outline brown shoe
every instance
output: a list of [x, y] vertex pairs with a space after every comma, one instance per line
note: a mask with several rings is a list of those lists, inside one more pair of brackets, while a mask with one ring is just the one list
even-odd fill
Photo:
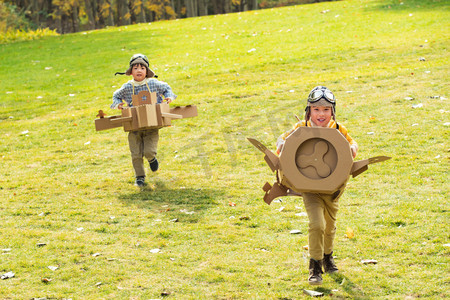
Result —
[[323, 281], [322, 278], [321, 274], [323, 273], [322, 268], [322, 261], [320, 260], [316, 260], [311, 258], [310, 260], [309, 267], [309, 272], [308, 283], [311, 285], [321, 285]]
[[333, 255], [332, 257], [333, 252], [329, 253], [331, 254], [324, 254], [323, 264], [325, 272], [328, 273], [334, 273], [338, 272], [338, 269], [334, 261]]

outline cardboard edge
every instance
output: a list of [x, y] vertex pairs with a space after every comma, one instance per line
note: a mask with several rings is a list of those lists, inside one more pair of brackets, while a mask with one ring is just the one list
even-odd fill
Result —
[[268, 149], [267, 147], [260, 142], [253, 138], [251, 138], [247, 137], [247, 140], [259, 150], [263, 153], [265, 154], [264, 159], [273, 172], [279, 169], [279, 157]]
[[368, 159], [356, 161], [353, 163], [352, 168], [350, 173], [352, 176], [354, 178], [367, 170], [368, 170], [368, 165], [370, 164], [382, 162], [391, 159], [391, 157], [385, 156], [378, 156], [376, 157], [372, 157]]

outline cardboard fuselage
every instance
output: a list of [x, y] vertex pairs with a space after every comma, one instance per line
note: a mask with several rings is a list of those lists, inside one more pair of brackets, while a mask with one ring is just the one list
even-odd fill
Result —
[[338, 130], [330, 128], [314, 127], [300, 127], [287, 137], [283, 148], [279, 157], [273, 153], [263, 145], [255, 139], [249, 138], [247, 139], [265, 155], [264, 159], [272, 170], [278, 173], [277, 180], [272, 187], [268, 182], [264, 185], [263, 189], [266, 193], [264, 200], [269, 204], [276, 197], [288, 195], [289, 190], [294, 192], [295, 195], [300, 195], [304, 192], [331, 194], [342, 188], [346, 183], [351, 175], [356, 176], [367, 170], [369, 164], [383, 161], [391, 158], [385, 156], [373, 157], [369, 159], [354, 162], [352, 156], [349, 143], [345, 138]]
[[106, 118], [101, 116], [95, 120], [96, 131], [106, 130], [123, 126], [125, 132], [165, 127], [171, 125], [171, 119], [177, 119], [188, 118], [197, 116], [197, 110], [196, 106], [189, 105], [187, 106], [178, 106], [171, 109], [168, 103], [157, 103], [156, 98], [156, 93], [150, 93], [147, 91], [142, 91], [137, 95], [133, 95], [132, 100], [133, 106], [129, 107], [123, 107], [121, 115], [111, 116]]

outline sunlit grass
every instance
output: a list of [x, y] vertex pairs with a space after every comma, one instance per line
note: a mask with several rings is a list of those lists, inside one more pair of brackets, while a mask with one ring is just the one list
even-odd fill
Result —
[[[321, 290], [329, 297], [391, 299], [448, 297], [448, 148], [448, 40], [448, 5], [443, 1], [353, 1], [334, 2], [139, 25], [51, 37], [0, 46], [0, 82], [1, 220], [0, 247], [1, 251], [0, 274], [13, 271], [16, 277], [0, 281], [0, 298], [151, 299], [167, 292], [172, 299], [299, 299], [307, 285], [307, 252], [301, 247], [307, 244], [307, 219], [295, 215], [304, 210], [301, 199], [289, 197], [268, 207], [262, 200], [262, 184], [276, 180], [259, 153], [245, 138], [251, 135], [273, 149], [276, 137], [295, 123], [294, 113], [302, 118], [307, 92], [316, 85], [325, 84], [338, 96], [337, 115], [360, 145], [359, 160], [382, 154], [392, 156], [392, 160], [371, 166], [367, 172], [351, 180], [341, 202], [335, 251], [341, 275], [326, 278]], [[145, 53], [160, 79], [168, 82], [179, 97], [175, 104], [196, 104], [200, 113], [197, 118], [174, 121], [172, 127], [162, 129], [159, 150], [161, 170], [149, 176], [149, 186], [140, 192], [134, 185], [126, 134], [120, 129], [95, 132], [93, 121], [100, 108], [110, 115], [118, 113], [108, 109], [113, 91], [129, 78], [112, 74], [125, 70], [132, 53]], [[377, 259], [378, 265], [361, 265], [361, 259]], [[348, 226], [356, 233], [352, 240], [344, 237]], [[289, 235], [291, 229], [301, 229], [301, 235]], [[47, 266], [59, 266], [54, 272]], [[52, 279], [46, 285], [41, 278]]]

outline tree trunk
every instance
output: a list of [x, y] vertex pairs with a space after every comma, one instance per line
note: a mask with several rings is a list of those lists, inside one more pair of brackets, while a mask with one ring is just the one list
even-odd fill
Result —
[[188, 18], [191, 17], [196, 17], [197, 15], [196, 4], [196, 0], [185, 0], [186, 9], [186, 13]]
[[40, 16], [39, 11], [40, 13], [40, 8], [39, 1], [37, 0], [32, 0], [32, 19], [33, 23], [39, 26], [40, 22]]
[[130, 17], [129, 4], [129, 0], [119, 0], [117, 1], [118, 7], [118, 11], [119, 21], [119, 25], [129, 25], [130, 23]]
[[138, 17], [138, 22], [141, 23], [146, 23], [146, 19], [145, 8], [144, 10], [145, 6], [145, 0], [142, 0], [140, 4], [140, 9]]
[[106, 2], [108, 6], [108, 14], [106, 18], [106, 25], [109, 26], [114, 26], [114, 21], [113, 10], [111, 2], [111, 0], [106, 0]]
[[79, 30], [79, 14], [78, 16], [79, 10], [78, 1], [74, 1], [72, 9], [72, 31], [74, 32], [78, 32]]
[[88, 19], [88, 29], [90, 30], [94, 30], [95, 28], [95, 22], [94, 11], [92, 5], [91, 0], [85, 0], [85, 8]]
[[204, 16], [208, 15], [208, 0], [198, 0], [198, 15], [200, 16]]
[[259, 8], [258, 0], [248, 0], [249, 2], [249, 9], [252, 10], [258, 10]]

